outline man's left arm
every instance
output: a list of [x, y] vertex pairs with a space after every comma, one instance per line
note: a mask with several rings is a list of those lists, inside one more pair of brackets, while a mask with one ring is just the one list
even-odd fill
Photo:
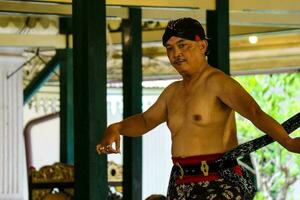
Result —
[[239, 83], [230, 77], [221, 73], [214, 76], [211, 83], [212, 83], [213, 91], [216, 92], [216, 96], [224, 103], [231, 108], [236, 111], [244, 117], [248, 119], [259, 129], [270, 136], [277, 141], [288, 150], [292, 152], [300, 153], [300, 138], [291, 138], [281, 125], [275, 120], [270, 116], [264, 112], [256, 102], [246, 91]]

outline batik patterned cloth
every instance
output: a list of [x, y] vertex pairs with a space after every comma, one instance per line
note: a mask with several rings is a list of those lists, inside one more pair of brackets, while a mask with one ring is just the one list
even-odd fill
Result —
[[173, 167], [171, 174], [168, 191], [168, 199], [173, 200], [230, 200], [245, 200], [243, 192], [239, 186], [233, 183], [222, 178], [212, 181], [204, 181], [193, 183], [189, 183], [177, 184], [176, 181], [177, 177], [175, 169]]

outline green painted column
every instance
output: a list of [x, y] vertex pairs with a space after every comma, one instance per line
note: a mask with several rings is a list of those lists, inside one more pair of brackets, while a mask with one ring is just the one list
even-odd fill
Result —
[[[124, 112], [124, 118], [142, 112], [142, 59], [141, 16], [141, 9], [137, 8], [129, 8], [129, 19], [123, 19], [122, 24], [122, 40], [123, 50], [122, 54], [123, 58], [123, 90]], [[134, 138], [124, 137], [123, 170], [123, 200], [138, 200], [142, 199], [142, 137]]]
[[59, 59], [60, 65], [60, 161], [64, 163], [74, 164], [74, 121], [73, 116], [74, 118], [73, 87], [73, 49], [64, 49], [62, 50], [58, 50]]
[[96, 145], [102, 137], [107, 124], [106, 90], [106, 17], [105, 0], [73, 0], [72, 4], [73, 12], [72, 16], [73, 24], [73, 39], [74, 85], [74, 143], [75, 147], [74, 152], [75, 178], [75, 200], [94, 200], [107, 199], [108, 188], [107, 181], [107, 155], [98, 156], [96, 152]]
[[[73, 87], [74, 89], [73, 82], [73, 49], [70, 48], [69, 42], [70, 41], [66, 40], [66, 49], [61, 49], [57, 50], [59, 58], [60, 68], [60, 125], [60, 161], [64, 163], [74, 164], [74, 119]], [[60, 18], [59, 25], [59, 29], [61, 34], [65, 34], [67, 39], [72, 32], [72, 18]]]
[[209, 51], [208, 60], [209, 64], [223, 71], [228, 74], [230, 74], [229, 53], [229, 47], [230, 49], [229, 42], [229, 0], [216, 0], [216, 10], [208, 10], [206, 15], [207, 25], [207, 37], [211, 39], [209, 43]]

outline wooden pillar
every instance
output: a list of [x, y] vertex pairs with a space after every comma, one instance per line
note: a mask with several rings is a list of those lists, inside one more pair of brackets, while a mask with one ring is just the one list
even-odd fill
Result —
[[[122, 22], [123, 65], [123, 87], [124, 109], [124, 118], [142, 112], [142, 58], [141, 17], [141, 9], [137, 8], [129, 8], [129, 19], [124, 19]], [[142, 137], [134, 138], [124, 137], [124, 149], [123, 154], [124, 158], [123, 171], [123, 200], [142, 200]]]
[[75, 200], [93, 200], [106, 199], [107, 195], [107, 156], [103, 155], [99, 156], [96, 152], [96, 145], [104, 133], [107, 121], [106, 106], [106, 17], [105, 0], [73, 0], [72, 4], [73, 10], [72, 16], [73, 24], [73, 29], [74, 77], [74, 122], [75, 134], [74, 141], [75, 147], [74, 152], [75, 160]]
[[229, 57], [229, 47], [230, 49], [229, 42], [229, 0], [216, 0], [216, 10], [208, 10], [206, 19], [207, 21], [207, 37], [211, 39], [209, 43], [209, 50], [210, 52], [208, 56], [208, 60], [209, 64], [219, 69], [228, 74], [230, 74]]
[[[64, 163], [74, 164], [74, 118], [73, 120], [74, 114], [74, 110], [73, 87], [74, 89], [73, 82], [73, 50], [69, 46], [68, 40], [66, 40], [66, 49], [61, 49], [57, 50], [59, 58], [60, 72], [60, 161]], [[72, 18], [60, 18], [60, 33], [65, 34], [67, 39], [72, 32]]]
[[65, 49], [63, 50], [58, 50], [60, 66], [60, 161], [64, 163], [74, 164], [74, 122], [73, 118], [74, 116], [73, 112], [74, 108], [73, 89], [73, 49]]

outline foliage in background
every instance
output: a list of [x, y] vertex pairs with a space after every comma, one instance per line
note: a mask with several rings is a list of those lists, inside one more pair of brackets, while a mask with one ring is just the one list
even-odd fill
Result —
[[[291, 187], [300, 177], [300, 156], [289, 152], [277, 143], [273, 143], [251, 155], [257, 177], [257, 182], [259, 191], [254, 200], [281, 200], [292, 199], [291, 192]], [[253, 97], [264, 111], [281, 123], [287, 119], [300, 111], [300, 73], [295, 73], [291, 74], [258, 75], [234, 77]], [[237, 115], [237, 128], [240, 144], [263, 135], [264, 134], [251, 124], [252, 123], [239, 115]], [[298, 129], [291, 137], [300, 136], [300, 131]]]

